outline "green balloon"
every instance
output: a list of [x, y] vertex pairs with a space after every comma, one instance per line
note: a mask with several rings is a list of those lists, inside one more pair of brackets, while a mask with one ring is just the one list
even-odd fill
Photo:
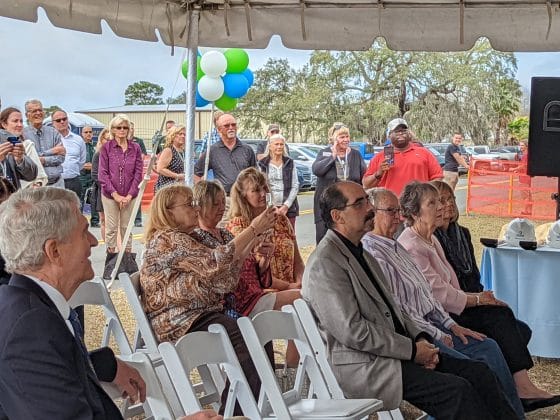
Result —
[[228, 49], [224, 52], [227, 62], [227, 66], [226, 73], [241, 73], [246, 70], [249, 64], [249, 58], [248, 54], [245, 50], [237, 48]]
[[[201, 57], [199, 55], [197, 58], [197, 82], [205, 75], [200, 66], [200, 61]], [[182, 64], [182, 69], [181, 67], [182, 74], [186, 80], [187, 78], [188, 80], [188, 60], [185, 60]]]
[[216, 107], [223, 111], [230, 111], [236, 108], [238, 99], [232, 98], [224, 94], [217, 100], [213, 103], [217, 106]]

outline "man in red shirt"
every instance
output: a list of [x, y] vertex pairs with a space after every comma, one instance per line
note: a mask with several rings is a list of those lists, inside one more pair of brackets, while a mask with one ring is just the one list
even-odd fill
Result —
[[411, 142], [412, 138], [408, 124], [403, 118], [397, 118], [389, 122], [388, 126], [389, 138], [394, 148], [394, 156], [392, 164], [385, 156], [384, 152], [377, 153], [371, 161], [362, 181], [364, 188], [383, 187], [388, 189], [399, 195], [406, 184], [414, 180], [425, 182], [443, 178], [443, 172], [437, 160], [431, 152], [426, 149]]

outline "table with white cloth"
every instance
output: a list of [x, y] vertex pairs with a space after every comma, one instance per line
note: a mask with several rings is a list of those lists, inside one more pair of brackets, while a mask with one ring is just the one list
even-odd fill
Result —
[[493, 290], [497, 298], [508, 303], [517, 318], [527, 323], [534, 332], [529, 345], [531, 355], [552, 358], [560, 358], [560, 250], [546, 247], [538, 248], [535, 252], [515, 247], [501, 246], [497, 248], [484, 248], [481, 267], [481, 281], [485, 290]]

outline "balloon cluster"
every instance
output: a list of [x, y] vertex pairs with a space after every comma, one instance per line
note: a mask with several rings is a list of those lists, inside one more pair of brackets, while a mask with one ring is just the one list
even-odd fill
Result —
[[[244, 96], [253, 83], [254, 77], [252, 71], [248, 68], [249, 58], [247, 52], [242, 49], [234, 48], [222, 50], [201, 48], [198, 53], [197, 62], [197, 75], [196, 106], [201, 107], [213, 102], [221, 111], [229, 111], [235, 109], [239, 98]], [[182, 74], [187, 79], [188, 67], [188, 60], [184, 60], [182, 67]]]

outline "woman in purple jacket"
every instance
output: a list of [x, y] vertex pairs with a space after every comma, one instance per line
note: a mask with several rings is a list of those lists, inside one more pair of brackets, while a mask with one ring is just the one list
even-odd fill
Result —
[[[142, 178], [143, 168], [142, 151], [136, 142], [128, 140], [128, 133], [130, 126], [130, 120], [125, 114], [119, 114], [111, 120], [110, 125], [111, 139], [101, 149], [99, 157], [99, 172], [98, 176], [102, 194], [102, 202], [105, 215], [106, 231], [105, 235], [107, 253], [103, 278], [109, 280], [116, 261], [118, 231], [123, 238], [132, 213], [133, 201], [138, 195], [140, 182]], [[129, 237], [122, 262], [119, 271], [138, 271], [135, 261], [135, 254], [132, 254], [132, 237]], [[128, 269], [135, 266], [136, 269]]]

